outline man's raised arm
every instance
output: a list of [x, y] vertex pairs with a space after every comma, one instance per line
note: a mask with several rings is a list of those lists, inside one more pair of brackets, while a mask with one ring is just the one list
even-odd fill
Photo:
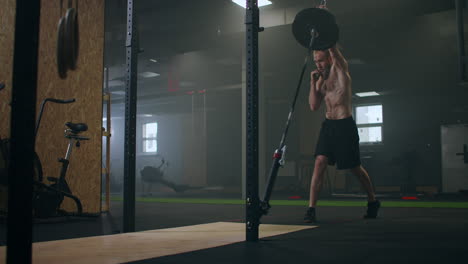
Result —
[[336, 45], [333, 45], [329, 50], [330, 55], [332, 60], [332, 65], [333, 65], [342, 69], [347, 70], [348, 70], [348, 64], [346, 60]]

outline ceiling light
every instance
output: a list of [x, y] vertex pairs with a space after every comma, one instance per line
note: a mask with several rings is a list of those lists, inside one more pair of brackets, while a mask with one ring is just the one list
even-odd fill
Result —
[[139, 74], [141, 77], [146, 78], [150, 78], [159, 76], [160, 74], [152, 72], [143, 72]]
[[158, 61], [155, 59], [150, 59], [151, 62], [157, 63]]
[[[258, 7], [264, 6], [272, 4], [272, 2], [267, 0], [258, 0]], [[232, 0], [232, 2], [233, 2], [244, 8], [246, 8], [246, 1], [244, 0]]]
[[379, 96], [380, 94], [374, 91], [370, 91], [372, 92], [368, 92], [356, 93], [356, 96], [361, 97]]

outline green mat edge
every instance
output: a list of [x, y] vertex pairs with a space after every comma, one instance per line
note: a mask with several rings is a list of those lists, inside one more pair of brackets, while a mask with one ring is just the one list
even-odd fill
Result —
[[[173, 203], [202, 204], [214, 204], [237, 205], [245, 204], [245, 201], [238, 199], [218, 199], [196, 198], [157, 198], [139, 197], [135, 199], [138, 202]], [[402, 207], [425, 208], [453, 208], [468, 209], [468, 202], [441, 202], [419, 201], [382, 201], [382, 207]], [[366, 201], [332, 201], [322, 200], [318, 202], [318, 206], [355, 207], [359, 207], [366, 206]], [[308, 206], [308, 201], [304, 200], [273, 200], [269, 202], [273, 206]], [[123, 201], [123, 197], [111, 197], [111, 201]]]

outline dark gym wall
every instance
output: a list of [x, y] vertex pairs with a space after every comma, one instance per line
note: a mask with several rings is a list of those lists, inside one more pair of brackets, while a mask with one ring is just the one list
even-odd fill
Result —
[[242, 137], [241, 130], [242, 126], [241, 89], [235, 89], [215, 93], [207, 94], [207, 167], [207, 183], [211, 186], [225, 186], [231, 190], [240, 192], [242, 175], [241, 166], [238, 165], [242, 163], [242, 155], [241, 151]]
[[[77, 71], [68, 71], [66, 80], [60, 79], [57, 72], [55, 52], [56, 48], [57, 24], [61, 16], [65, 15], [65, 9], [60, 11], [60, 1], [41, 1], [41, 17], [39, 55], [38, 84], [38, 108], [41, 101], [48, 97], [65, 99], [76, 98], [76, 103], [65, 105], [48, 104], [44, 112], [36, 144], [36, 149], [42, 162], [45, 176], [59, 176], [60, 164], [56, 158], [64, 157], [68, 142], [64, 137], [65, 123], [69, 121], [87, 123], [89, 128], [84, 134], [91, 140], [82, 142], [80, 148], [74, 148], [71, 157], [67, 180], [73, 193], [80, 198], [83, 206], [83, 211], [89, 213], [96, 213], [100, 211], [101, 178], [102, 106], [103, 60], [104, 34], [104, 1], [80, 0], [78, 4], [79, 36], [79, 53]], [[74, 203], [65, 198], [64, 208], [68, 210], [75, 210]]]
[[373, 170], [376, 185], [400, 185], [407, 175], [411, 175], [410, 183], [413, 189], [417, 186], [439, 186], [441, 179], [441, 161], [440, 126], [445, 124], [468, 123], [466, 106], [467, 88], [458, 84], [458, 58], [455, 13], [453, 10], [418, 17], [383, 27], [374, 36], [383, 56], [373, 53], [376, 60], [374, 69], [355, 69], [359, 76], [354, 82], [362, 85], [362, 91], [376, 89], [388, 94], [379, 98], [371, 98], [358, 100], [354, 103], [383, 102], [384, 112], [384, 146], [370, 146], [362, 150], [371, 151], [374, 158], [368, 161], [370, 166], [380, 168]]
[[458, 84], [458, 59], [455, 14], [453, 10], [413, 18], [380, 28], [372, 37], [379, 49], [373, 53], [375, 69], [355, 69], [359, 77], [354, 79], [355, 86], [363, 90], [377, 90], [387, 94], [379, 98], [369, 98], [365, 100], [356, 100], [354, 103], [382, 102], [384, 114], [384, 145], [364, 147], [364, 151], [373, 151], [373, 159], [369, 161], [369, 165], [378, 164], [379, 169], [374, 169], [375, 183], [382, 185], [400, 185], [409, 172], [412, 176], [410, 184], [417, 186], [438, 186], [441, 181], [441, 163], [440, 126], [444, 124], [467, 123], [466, 99], [468, 94], [466, 88]]

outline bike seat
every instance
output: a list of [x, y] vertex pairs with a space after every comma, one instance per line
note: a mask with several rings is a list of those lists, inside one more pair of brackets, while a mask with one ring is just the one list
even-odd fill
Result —
[[66, 126], [71, 129], [73, 133], [78, 134], [76, 133], [87, 131], [88, 129], [88, 128], [87, 124], [83, 123], [76, 123], [68, 122], [67, 121]]

